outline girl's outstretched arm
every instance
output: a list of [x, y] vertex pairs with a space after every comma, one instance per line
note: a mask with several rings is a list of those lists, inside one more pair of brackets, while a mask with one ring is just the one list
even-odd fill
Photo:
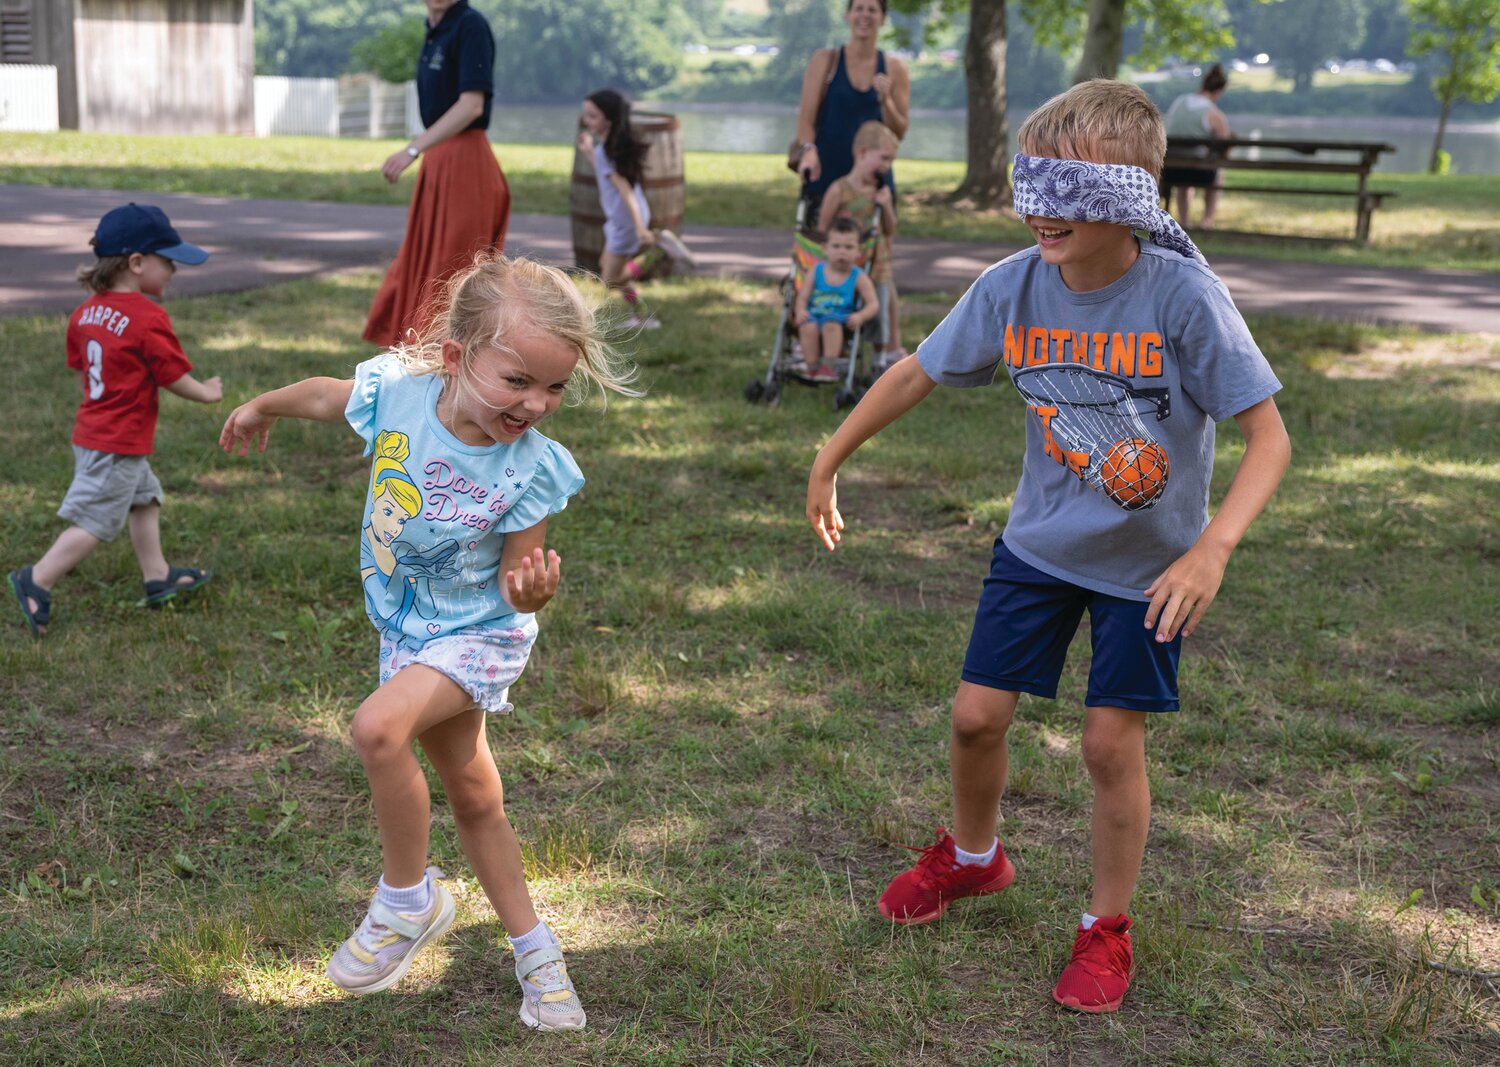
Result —
[[936, 388], [936, 382], [927, 375], [913, 354], [901, 360], [880, 376], [817, 455], [810, 476], [807, 494], [806, 515], [819, 539], [831, 552], [840, 539], [844, 523], [837, 507], [836, 476], [841, 465], [859, 446], [921, 402]]
[[220, 447], [232, 454], [238, 446], [240, 456], [247, 455], [252, 441], [258, 443], [258, 451], [265, 452], [269, 430], [278, 417], [290, 417], [332, 422], [341, 421], [354, 387], [354, 380], [321, 377], [308, 379], [262, 394], [236, 408], [227, 419], [220, 436]]
[[499, 568], [504, 577], [502, 588], [506, 599], [516, 611], [527, 613], [538, 611], [548, 603], [556, 593], [561, 577], [560, 558], [555, 551], [544, 551], [546, 519], [531, 527], [505, 534]]

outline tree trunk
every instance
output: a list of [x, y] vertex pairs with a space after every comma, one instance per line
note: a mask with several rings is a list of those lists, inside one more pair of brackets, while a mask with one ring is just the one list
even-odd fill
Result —
[[1005, 0], [970, 0], [970, 25], [965, 55], [967, 103], [967, 164], [965, 176], [952, 199], [965, 199], [984, 209], [1002, 207], [1009, 197], [1008, 165], [1008, 127], [1005, 76], [1007, 37]]
[[1123, 28], [1126, 0], [1090, 0], [1082, 53], [1073, 76], [1074, 85], [1093, 78], [1113, 78], [1117, 76], [1123, 49]]
[[1430, 159], [1428, 173], [1437, 174], [1439, 170], [1439, 158], [1455, 94], [1454, 89], [1446, 88], [1444, 96], [1440, 116]]

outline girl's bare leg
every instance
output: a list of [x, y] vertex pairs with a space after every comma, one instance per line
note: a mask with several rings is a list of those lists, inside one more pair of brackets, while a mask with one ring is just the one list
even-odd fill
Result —
[[504, 810], [502, 782], [485, 736], [485, 713], [476, 707], [429, 727], [419, 738], [424, 751], [443, 782], [466, 857], [510, 936], [519, 937], [535, 929], [538, 921], [525, 880], [519, 842]]
[[383, 875], [388, 886], [411, 887], [422, 881], [427, 861], [430, 815], [430, 801], [427, 783], [411, 746], [413, 740], [434, 727], [473, 707], [472, 698], [445, 674], [419, 664], [404, 668], [367, 698], [356, 713], [351, 731], [356, 751], [363, 763], [372, 793], [383, 856]]

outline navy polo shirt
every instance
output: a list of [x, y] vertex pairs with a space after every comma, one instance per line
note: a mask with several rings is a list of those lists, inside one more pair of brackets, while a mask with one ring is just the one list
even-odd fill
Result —
[[494, 39], [485, 16], [470, 8], [467, 0], [457, 0], [445, 13], [437, 25], [428, 27], [417, 65], [416, 80], [421, 119], [424, 127], [430, 127], [456, 103], [461, 93], [468, 91], [482, 91], [485, 95], [483, 114], [465, 129], [487, 129], [490, 119], [495, 51]]

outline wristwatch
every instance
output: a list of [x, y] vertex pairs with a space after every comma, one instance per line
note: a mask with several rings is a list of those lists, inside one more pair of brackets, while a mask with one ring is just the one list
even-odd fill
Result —
[[801, 145], [801, 149], [804, 153], [808, 150], [816, 149], [816, 144], [812, 142], [808, 142]]
[[414, 160], [418, 158], [420, 154], [419, 149], [414, 145], [408, 145], [405, 149], [406, 154], [412, 159]]

